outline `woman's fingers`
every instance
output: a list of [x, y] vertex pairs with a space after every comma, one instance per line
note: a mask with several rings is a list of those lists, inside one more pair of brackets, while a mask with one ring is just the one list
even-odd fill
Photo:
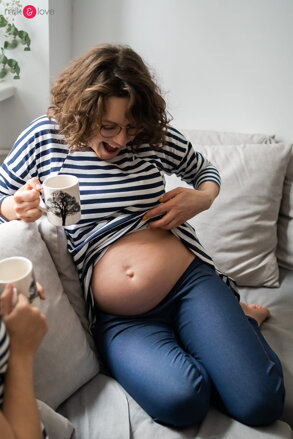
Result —
[[9, 314], [12, 310], [14, 305], [14, 292], [13, 287], [11, 284], [7, 284], [4, 289], [0, 297], [0, 314], [4, 317]]

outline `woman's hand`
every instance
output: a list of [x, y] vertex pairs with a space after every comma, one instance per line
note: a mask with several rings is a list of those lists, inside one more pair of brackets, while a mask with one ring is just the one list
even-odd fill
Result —
[[201, 185], [199, 189], [192, 189], [179, 187], [166, 193], [159, 200], [161, 204], [152, 209], [145, 214], [143, 218], [146, 220], [156, 216], [163, 215], [160, 219], [149, 222], [149, 228], [160, 228], [168, 230], [177, 227], [201, 212], [209, 208], [219, 192], [219, 186], [212, 182], [206, 182]]
[[34, 222], [42, 216], [42, 211], [38, 208], [40, 200], [39, 195], [42, 188], [40, 183], [37, 178], [32, 178], [26, 182], [26, 184], [16, 191], [13, 197], [13, 208], [15, 212], [17, 220], [18, 218], [26, 222]]
[[[25, 356], [33, 357], [48, 329], [45, 317], [40, 312], [38, 309], [30, 305], [26, 297], [21, 294], [18, 295], [18, 299], [15, 306], [13, 308], [13, 288], [10, 284], [5, 287], [0, 299], [1, 309], [1, 313], [10, 337], [11, 351], [18, 356]], [[43, 289], [39, 286], [39, 294], [44, 297]]]
[[5, 386], [4, 399], [2, 408], [3, 412], [0, 417], [0, 430], [5, 433], [5, 437], [10, 438], [43, 438], [39, 414], [34, 392], [33, 370], [34, 360], [34, 356], [43, 338], [47, 331], [47, 324], [45, 318], [38, 309], [30, 305], [25, 295], [19, 294], [16, 305], [13, 308], [13, 286], [10, 284], [6, 286], [0, 298], [0, 302], [3, 319], [10, 339], [10, 352], [8, 362], [8, 367], [5, 376]]

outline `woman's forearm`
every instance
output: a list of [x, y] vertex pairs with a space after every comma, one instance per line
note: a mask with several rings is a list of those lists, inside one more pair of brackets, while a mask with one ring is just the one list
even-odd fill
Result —
[[10, 425], [7, 421], [0, 409], [0, 435], [1, 439], [15, 439], [15, 436], [12, 429]]
[[3, 414], [13, 431], [15, 439], [42, 439], [42, 434], [38, 409], [34, 393], [33, 374], [33, 356], [19, 356], [12, 351], [10, 355], [7, 372], [5, 378], [5, 390], [3, 406]]
[[199, 186], [198, 190], [199, 190], [206, 193], [207, 195], [208, 200], [210, 204], [210, 206], [218, 195], [220, 190], [220, 189], [219, 185], [211, 181], [206, 181]]

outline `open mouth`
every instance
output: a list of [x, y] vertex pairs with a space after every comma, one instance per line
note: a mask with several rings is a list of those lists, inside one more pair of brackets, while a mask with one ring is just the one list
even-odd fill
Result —
[[107, 152], [112, 154], [117, 152], [118, 150], [118, 148], [114, 147], [113, 147], [107, 143], [105, 142], [103, 142], [103, 146], [104, 148]]

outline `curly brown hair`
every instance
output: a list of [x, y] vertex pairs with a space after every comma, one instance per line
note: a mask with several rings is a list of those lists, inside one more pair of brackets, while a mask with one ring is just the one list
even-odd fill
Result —
[[131, 123], [139, 128], [139, 132], [131, 144], [135, 148], [142, 144], [147, 143], [155, 148], [163, 145], [165, 137], [166, 127], [169, 121], [166, 109], [166, 104], [156, 83], [150, 71], [140, 56], [128, 46], [104, 44], [97, 46], [75, 60], [60, 74], [52, 88], [51, 93], [52, 102], [48, 109], [47, 114], [49, 118], [54, 118], [57, 122], [70, 150], [71, 151], [88, 149], [88, 142], [98, 130], [102, 120], [105, 98], [112, 96], [119, 97], [130, 97], [127, 116]]

